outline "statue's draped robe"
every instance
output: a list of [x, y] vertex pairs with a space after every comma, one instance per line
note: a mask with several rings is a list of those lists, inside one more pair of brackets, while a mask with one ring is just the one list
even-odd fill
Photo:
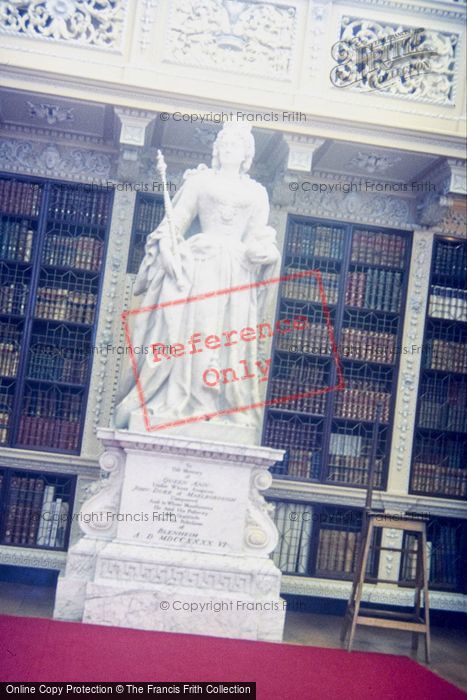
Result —
[[[141, 398], [152, 413], [177, 418], [197, 416], [256, 404], [260, 399], [258, 379], [262, 376], [255, 363], [258, 359], [258, 343], [241, 341], [236, 335], [237, 343], [226, 347], [223, 331], [240, 331], [247, 327], [256, 329], [258, 323], [268, 322], [273, 326], [273, 319], [264, 315], [271, 312], [275, 284], [253, 287], [235, 292], [236, 287], [276, 277], [278, 273], [278, 254], [272, 230], [267, 226], [269, 207], [267, 192], [260, 184], [246, 176], [242, 178], [240, 191], [228, 191], [212, 169], [199, 169], [186, 176], [183, 184], [173, 201], [172, 224], [182, 238], [198, 215], [201, 232], [183, 240], [178, 247], [181, 257], [183, 288], [179, 288], [171, 276], [165, 273], [159, 259], [159, 240], [170, 237], [167, 219], [147, 238], [144, 258], [135, 282], [134, 294], [144, 293], [139, 314], [130, 314], [131, 327], [130, 333], [142, 396], [138, 393], [133, 368], [128, 368], [120, 384], [119, 399], [115, 415], [115, 427], [128, 428], [131, 412], [141, 408]], [[155, 342], [170, 346], [180, 342], [187, 346], [185, 355], [155, 362], [151, 347]], [[238, 381], [219, 382], [216, 387], [209, 387], [203, 380], [203, 373], [210, 368], [221, 369], [232, 368], [237, 373]], [[222, 420], [255, 426], [258, 411], [250, 410], [223, 414]], [[259, 265], [249, 261], [248, 250], [252, 246], [260, 249], [262, 253], [275, 252], [276, 262], [266, 265]], [[209, 350], [203, 342], [208, 335], [221, 336], [221, 348]], [[203, 351], [191, 354], [188, 341], [194, 333], [200, 333], [203, 341], [196, 346]], [[182, 299], [188, 299], [220, 290], [233, 291], [177, 304], [169, 303]], [[244, 367], [239, 360], [246, 360], [256, 378], [242, 379]], [[207, 376], [212, 382], [217, 374], [211, 373]], [[162, 308], [143, 310], [162, 304]]]

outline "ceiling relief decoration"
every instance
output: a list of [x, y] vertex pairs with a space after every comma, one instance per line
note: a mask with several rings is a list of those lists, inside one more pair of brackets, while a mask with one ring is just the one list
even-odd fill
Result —
[[171, 62], [205, 68], [213, 68], [277, 79], [286, 79], [290, 76], [297, 21], [297, 11], [294, 5], [277, 5], [270, 2], [238, 2], [231, 0], [206, 0], [202, 3], [192, 0], [173, 0], [171, 7], [172, 11], [168, 26], [168, 45], [165, 53]]
[[0, 32], [36, 38], [65, 41], [73, 44], [112, 49], [118, 49], [121, 43], [124, 20], [127, 4], [124, 0], [81, 0], [77, 3], [73, 0], [31, 0], [23, 2], [19, 0], [6, 0], [1, 3], [0, 12]]
[[337, 87], [362, 92], [389, 95], [394, 97], [444, 105], [453, 105], [455, 101], [454, 91], [458, 67], [458, 35], [440, 31], [378, 22], [357, 17], [342, 16], [340, 30], [340, 40], [333, 48], [333, 54], [336, 64], [331, 74], [331, 81]]

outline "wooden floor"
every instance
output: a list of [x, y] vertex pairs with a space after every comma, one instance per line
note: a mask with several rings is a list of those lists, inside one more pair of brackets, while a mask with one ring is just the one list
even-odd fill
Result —
[[[467, 690], [467, 630], [444, 628], [432, 626], [432, 659], [431, 670], [454, 684]], [[339, 636], [342, 620], [340, 616], [303, 612], [287, 611], [284, 639], [286, 643], [336, 648], [340, 647]], [[47, 586], [34, 586], [0, 581], [0, 614], [6, 614], [37, 617], [52, 617], [55, 589]], [[411, 634], [397, 631], [359, 627], [356, 634], [354, 650], [407, 655], [411, 656]], [[423, 661], [423, 646], [421, 642], [419, 654]]]

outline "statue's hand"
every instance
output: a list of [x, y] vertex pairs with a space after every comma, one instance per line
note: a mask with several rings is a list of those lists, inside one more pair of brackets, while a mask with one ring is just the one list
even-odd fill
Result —
[[249, 247], [246, 252], [248, 258], [251, 263], [263, 265], [275, 263], [280, 259], [280, 254], [275, 245], [270, 245], [262, 246], [257, 244]]
[[171, 245], [169, 239], [163, 237], [159, 242], [159, 246], [160, 260], [163, 268], [168, 275], [175, 279], [176, 278], [175, 259], [171, 249]]

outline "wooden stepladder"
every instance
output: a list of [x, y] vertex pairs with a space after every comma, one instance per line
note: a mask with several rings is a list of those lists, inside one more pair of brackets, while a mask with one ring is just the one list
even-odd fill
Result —
[[[430, 663], [430, 634], [427, 547], [426, 519], [415, 515], [398, 515], [385, 523], [384, 514], [371, 510], [372, 493], [376, 458], [377, 440], [381, 409], [378, 405], [374, 429], [370, 459], [366, 503], [364, 511], [362, 529], [351, 594], [348, 603], [341, 633], [341, 641], [345, 642], [350, 628], [346, 649], [351, 652], [357, 625], [363, 625], [408, 631], [412, 631], [412, 650], [417, 651], [419, 634], [424, 634], [426, 663]], [[414, 609], [407, 613], [394, 610], [366, 608], [362, 606], [362, 593], [365, 582], [370, 549], [372, 545], [378, 550], [402, 553], [402, 557], [415, 557], [414, 588]], [[388, 528], [409, 533], [411, 536], [402, 540], [402, 548], [376, 546], [375, 532]], [[371, 583], [396, 583], [392, 580], [371, 577]]]

